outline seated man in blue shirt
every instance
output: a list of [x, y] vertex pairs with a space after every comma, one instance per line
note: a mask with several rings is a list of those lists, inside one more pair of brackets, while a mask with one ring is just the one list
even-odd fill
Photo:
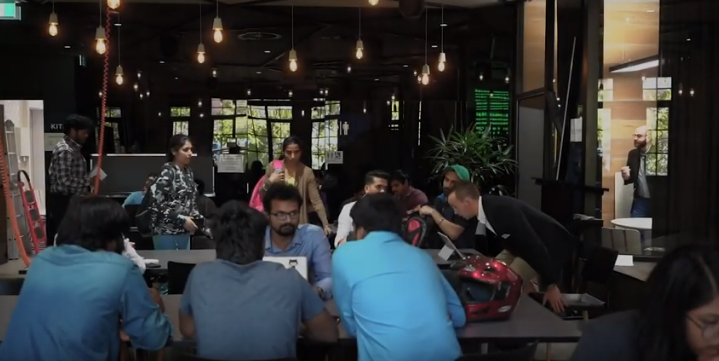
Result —
[[299, 225], [299, 211], [303, 200], [296, 187], [279, 182], [271, 185], [263, 197], [264, 208], [269, 217], [269, 225], [266, 230], [265, 241], [265, 256], [273, 256], [278, 257], [283, 256], [306, 257], [317, 293], [324, 299], [332, 298], [332, 282], [331, 273], [332, 255], [329, 242], [322, 228], [311, 224]]
[[67, 360], [82, 361], [117, 360], [120, 346], [120, 330], [124, 331], [135, 348], [150, 350], [157, 350], [164, 347], [172, 333], [172, 325], [159, 306], [161, 299], [154, 288], [150, 293], [140, 272], [133, 262], [120, 254], [124, 248], [123, 235], [129, 230], [130, 222], [128, 215], [116, 201], [100, 197], [87, 197], [76, 202], [66, 213], [57, 233], [57, 246], [44, 250], [33, 259], [8, 326], [8, 331], [0, 347], [0, 360], [63, 361]]
[[130, 193], [123, 203], [123, 207], [130, 205], [140, 205], [148, 188], [152, 185], [157, 177], [156, 173], [150, 173], [146, 181], [142, 191], [137, 191]]
[[348, 243], [335, 250], [332, 271], [334, 286], [334, 296], [343, 326], [349, 334], [357, 336], [359, 361], [411, 360], [416, 361], [454, 361], [462, 354], [454, 328], [465, 326], [466, 317], [459, 298], [428, 254], [424, 251], [405, 242], [400, 236], [402, 218], [406, 215], [390, 194], [372, 194], [362, 198], [352, 207], [351, 216], [354, 223], [357, 241]]
[[338, 332], [336, 323], [308, 282], [295, 269], [287, 269], [276, 263], [262, 261], [264, 250], [264, 235], [267, 224], [266, 216], [244, 204], [232, 200], [222, 206], [210, 228], [216, 243], [217, 260], [211, 262], [199, 264], [192, 271], [180, 302], [180, 330], [183, 336], [196, 340], [197, 354], [203, 358], [222, 360], [262, 360], [296, 358], [296, 346], [301, 322], [306, 326], [304, 337], [321, 342], [336, 342]]

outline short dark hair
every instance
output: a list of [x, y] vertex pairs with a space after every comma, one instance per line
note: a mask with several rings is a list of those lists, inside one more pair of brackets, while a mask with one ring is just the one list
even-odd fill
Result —
[[370, 194], [359, 199], [351, 209], [350, 214], [356, 229], [362, 227], [366, 232], [379, 231], [386, 231], [401, 234], [403, 216], [401, 208], [395, 198], [388, 194], [384, 193]]
[[480, 191], [478, 187], [474, 183], [467, 181], [460, 181], [455, 184], [452, 194], [454, 192], [456, 199], [476, 198], [480, 198]]
[[174, 156], [173, 151], [178, 151], [184, 146], [186, 142], [191, 142], [190, 136], [183, 134], [176, 134], [171, 137], [168, 145], [167, 160], [170, 162], [174, 161]]
[[197, 191], [198, 195], [204, 195], [205, 188], [205, 184], [204, 181], [198, 178], [195, 178], [194, 181], [197, 187]]
[[215, 215], [213, 222], [209, 225], [212, 236], [216, 243], [216, 258], [239, 264], [248, 264], [262, 259], [264, 255], [265, 232], [269, 222], [265, 215], [243, 203], [231, 199], [223, 205]]
[[390, 177], [388, 173], [381, 170], [373, 170], [366, 173], [364, 181], [365, 186], [366, 185], [370, 185], [374, 183], [375, 179], [379, 178], [380, 179], [384, 179], [388, 181]]
[[264, 208], [267, 213], [271, 212], [271, 205], [273, 200], [290, 201], [297, 201], [298, 206], [302, 206], [303, 199], [296, 187], [286, 184], [282, 182], [278, 182], [273, 184], [268, 188], [263, 197], [263, 204]]
[[94, 122], [89, 118], [81, 115], [75, 114], [71, 114], [73, 115], [68, 116], [63, 124], [63, 131], [65, 135], [68, 135], [72, 129], [77, 131], [86, 130], [91, 130], [94, 126]]
[[109, 198], [97, 196], [79, 196], [73, 198], [58, 228], [56, 245], [76, 245], [92, 251], [105, 250], [109, 242], [123, 242], [124, 236], [129, 233], [131, 222], [127, 213], [119, 203]]
[[409, 177], [407, 173], [402, 170], [397, 170], [393, 172], [391, 176], [390, 181], [397, 181], [403, 184], [409, 181]]

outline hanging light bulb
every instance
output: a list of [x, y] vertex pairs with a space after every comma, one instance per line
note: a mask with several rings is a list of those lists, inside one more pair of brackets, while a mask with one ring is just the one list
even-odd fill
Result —
[[105, 29], [99, 26], [96, 30], [96, 44], [95, 49], [97, 53], [102, 55], [103, 54], [107, 51], [106, 42], [107, 38], [106, 37]]
[[423, 76], [419, 75], [417, 77], [417, 82], [420, 83], [421, 83], [422, 79], [422, 77]]
[[150, 95], [150, 91], [148, 91], [150, 90], [146, 91], [146, 93], [145, 93], [148, 98]]
[[506, 75], [505, 78], [505, 83], [508, 84], [509, 84], [510, 80], [510, 79], [509, 75]]
[[203, 103], [202, 100], [198, 100], [198, 107], [202, 107]]
[[347, 67], [347, 73], [351, 73], [352, 69], [352, 68], [349, 64]]
[[293, 97], [293, 92], [294, 91], [290, 90], [289, 89], [288, 94], [289, 97]]
[[297, 71], [298, 67], [298, 63], [297, 54], [294, 48], [292, 48], [289, 53], [289, 67], [292, 72], [293, 72]]
[[248, 88], [247, 93], [248, 97], [249, 96], [252, 94], [251, 89]]
[[138, 91], [139, 87], [138, 83], [134, 83], [133, 87], [134, 91]]
[[442, 73], [445, 69], [446, 58], [446, 54], [443, 52], [442, 51], [439, 55], [438, 70]]
[[142, 73], [143, 72], [139, 71], [137, 73], [137, 78], [140, 79], [142, 78]]
[[123, 75], [124, 75], [122, 66], [120, 65], [118, 65], [116, 69], [115, 80], [117, 84], [117, 85], [121, 85], [125, 82], [124, 81]]
[[428, 65], [426, 64], [425, 64], [422, 69], [421, 82], [424, 85], [428, 85], [429, 81], [430, 69]]
[[693, 88], [691, 88], [690, 91], [690, 96], [694, 96], [695, 92]]
[[99, 90], [98, 95], [100, 98], [103, 96], [103, 92], [101, 91], [100, 92]]
[[483, 79], [483, 73], [480, 73], [479, 76], [479, 80], [482, 81]]
[[369, 4], [372, 6], [376, 6], [378, 4], [379, 0], [369, 0]]
[[355, 54], [357, 59], [362, 59], [363, 57], [363, 51], [364, 49], [363, 42], [361, 39], [357, 41], [356, 46], [356, 54]]
[[48, 31], [49, 35], [55, 37], [58, 33], [58, 26], [59, 24], [57, 15], [54, 11], [50, 14], [49, 18], [49, 22], [48, 20], [49, 26]]
[[144, 98], [144, 94], [142, 93], [140, 93], [139, 96], [140, 99], [143, 99]]
[[223, 32], [222, 34], [223, 28], [222, 21], [220, 17], [215, 17], [213, 21], [213, 32], [214, 30], [213, 38], [216, 43], [221, 43], [223, 40]]
[[213, 68], [212, 71], [212, 75], [215, 79], [217, 76], [217, 69]]
[[107, 0], [107, 5], [109, 8], [114, 10], [120, 7], [120, 0]]
[[201, 64], [205, 62], [205, 48], [203, 43], [199, 43], [201, 44], [198, 44], [197, 53], [197, 62]]

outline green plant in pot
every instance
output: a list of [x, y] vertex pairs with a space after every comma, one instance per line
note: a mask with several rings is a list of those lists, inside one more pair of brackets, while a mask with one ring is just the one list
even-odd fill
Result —
[[430, 136], [434, 144], [428, 154], [436, 177], [440, 177], [448, 166], [455, 164], [463, 165], [469, 170], [473, 182], [480, 186], [484, 193], [503, 195], [508, 194], [506, 186], [501, 182], [506, 181], [507, 177], [515, 172], [517, 163], [512, 157], [512, 146], [506, 144], [505, 138], [492, 135], [490, 127], [480, 131], [472, 128], [461, 130], [450, 129], [446, 134], [443, 130], [438, 137]]

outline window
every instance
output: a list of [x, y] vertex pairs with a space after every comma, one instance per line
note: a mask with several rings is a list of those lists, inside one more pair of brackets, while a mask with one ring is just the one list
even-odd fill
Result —
[[[117, 107], [106, 107], [105, 111], [106, 127], [112, 128], [112, 134], [115, 152], [120, 152], [121, 147], [120, 124], [122, 121], [122, 115], [121, 108]], [[99, 133], [98, 138], [99, 140]]]
[[312, 134], [311, 145], [312, 163], [311, 165], [313, 169], [320, 169], [325, 161], [325, 156], [326, 152], [338, 150], [338, 138], [340, 126], [339, 118], [340, 110], [340, 101], [324, 101], [324, 103], [312, 108]]
[[189, 135], [189, 121], [188, 119], [191, 115], [191, 107], [170, 107], [170, 116], [172, 120], [172, 135], [182, 134]]
[[667, 101], [671, 100], [671, 77], [648, 77], [642, 79], [643, 100], [648, 101]]
[[609, 101], [613, 101], [613, 79], [608, 78], [606, 79], [599, 79], [598, 100], [600, 102]]
[[105, 113], [105, 117], [108, 118], [122, 118], [121, 109], [122, 108], [116, 107], [107, 107]]
[[392, 100], [387, 102], [389, 106], [390, 104], [391, 110], [391, 122], [389, 126], [391, 131], [399, 131], [399, 123], [400, 119], [399, 108], [399, 101], [395, 100]]
[[647, 119], [647, 126], [650, 130], [649, 135], [652, 145], [647, 155], [646, 166], [647, 175], [668, 175], [668, 130], [669, 108], [665, 107], [651, 107], [646, 109]]

